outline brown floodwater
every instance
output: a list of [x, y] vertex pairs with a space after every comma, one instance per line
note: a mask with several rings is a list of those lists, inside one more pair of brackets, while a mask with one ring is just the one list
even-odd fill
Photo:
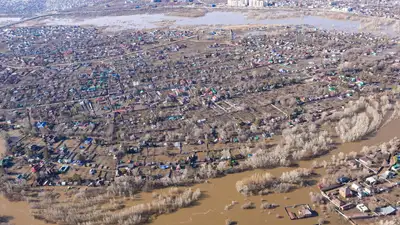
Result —
[[34, 219], [32, 215], [31, 217], [30, 211], [30, 208], [27, 202], [11, 202], [6, 199], [2, 196], [0, 194], [0, 216], [3, 216], [10, 217], [11, 220], [9, 222], [10, 224], [21, 225], [42, 225], [46, 224], [45, 222], [38, 220]]
[[[222, 178], [212, 179], [207, 183], [199, 184], [192, 187], [193, 189], [200, 188], [205, 196], [197, 204], [191, 207], [182, 209], [174, 213], [160, 216], [151, 224], [156, 225], [184, 225], [225, 224], [225, 219], [236, 221], [240, 224], [246, 224], [256, 225], [267, 224], [288, 225], [292, 224], [301, 225], [305, 225], [316, 224], [319, 217], [291, 221], [285, 213], [284, 206], [305, 203], [312, 205], [310, 201], [309, 193], [318, 191], [317, 186], [306, 187], [300, 188], [288, 193], [246, 197], [236, 191], [235, 185], [238, 180], [248, 177], [255, 173], [268, 172], [276, 176], [280, 176], [284, 172], [292, 170], [295, 168], [285, 168], [281, 167], [273, 169], [250, 171], [228, 175]], [[389, 123], [379, 130], [377, 134], [366, 140], [352, 143], [343, 144], [330, 153], [315, 160], [319, 161], [330, 160], [331, 156], [340, 152], [348, 153], [352, 151], [360, 151], [363, 146], [368, 145], [375, 145], [389, 140], [398, 135], [400, 131], [400, 118]], [[31, 216], [29, 207], [26, 202], [11, 202], [0, 196], [0, 215], [12, 217], [11, 223], [18, 225], [37, 225], [46, 224], [42, 221], [36, 220]], [[343, 223], [337, 215], [324, 215], [319, 208], [315, 208], [321, 217], [327, 217], [331, 224], [339, 224]], [[271, 203], [279, 204], [280, 207], [270, 210], [260, 210], [261, 199]], [[253, 201], [256, 205], [256, 209], [243, 210], [239, 207], [247, 201]], [[240, 203], [234, 206], [230, 211], [224, 211], [225, 206], [231, 203], [232, 201], [236, 201]], [[299, 166], [305, 168], [310, 168], [311, 164], [314, 160], [300, 162]], [[150, 200], [149, 194], [145, 194], [141, 198]], [[132, 204], [142, 203], [139, 201]], [[278, 214], [281, 218], [277, 218]]]
[[[159, 216], [153, 223], [153, 225], [179, 225], [186, 224], [193, 225], [216, 224], [225, 224], [225, 220], [228, 219], [238, 222], [238, 224], [249, 224], [253, 225], [270, 224], [290, 225], [288, 224], [304, 225], [317, 224], [318, 218], [325, 217], [319, 208], [315, 208], [319, 215], [318, 217], [299, 220], [290, 220], [284, 210], [284, 206], [306, 203], [312, 205], [310, 200], [309, 193], [319, 191], [316, 186], [301, 188], [288, 193], [259, 196], [246, 197], [237, 192], [235, 185], [238, 180], [248, 177], [258, 172], [268, 172], [276, 176], [280, 176], [284, 172], [292, 170], [294, 168], [277, 168], [273, 169], [252, 171], [236, 174], [229, 175], [222, 178], [214, 179], [207, 183], [197, 185], [192, 188], [199, 188], [204, 192], [205, 196], [198, 204], [189, 208], [181, 209], [176, 213]], [[350, 143], [346, 143], [341, 145], [330, 153], [316, 159], [318, 161], [329, 160], [331, 156], [340, 152], [347, 153], [354, 151], [359, 152], [365, 145], [374, 145], [388, 141], [399, 134], [400, 130], [400, 119], [392, 121], [380, 129], [378, 133], [372, 137], [366, 140]], [[268, 210], [262, 211], [259, 207], [262, 199], [270, 203], [278, 204], [281, 206], [273, 210]], [[241, 210], [240, 206], [248, 200], [256, 203], [256, 209], [246, 210]], [[344, 222], [335, 214], [331, 215], [327, 215], [331, 224], [341, 224]], [[299, 166], [303, 168], [310, 168], [313, 160], [299, 162]], [[236, 201], [240, 203], [236, 205], [230, 211], [224, 211], [225, 206], [231, 203], [232, 201]], [[277, 218], [277, 215], [283, 216], [283, 218]]]

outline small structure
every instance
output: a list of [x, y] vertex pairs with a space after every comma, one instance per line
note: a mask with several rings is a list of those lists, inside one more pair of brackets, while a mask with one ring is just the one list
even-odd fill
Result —
[[343, 211], [348, 210], [355, 207], [356, 206], [352, 203], [348, 203], [340, 207], [340, 211], [341, 210]]
[[361, 212], [369, 212], [370, 211], [368, 207], [363, 204], [359, 204], [355, 207]]
[[395, 213], [396, 211], [397, 210], [393, 207], [389, 205], [389, 206], [379, 208], [376, 210], [378, 214], [385, 216], [387, 215], [391, 215]]
[[[293, 220], [307, 218], [317, 216], [318, 214], [313, 210], [311, 208], [308, 204], [301, 204], [297, 205], [291, 206], [286, 206], [285, 209], [290, 219]], [[298, 214], [297, 216], [296, 213], [293, 211], [297, 208], [299, 208], [297, 212]]]
[[359, 184], [355, 183], [353, 183], [350, 187], [351, 190], [358, 192], [362, 190], [362, 188]]
[[395, 173], [391, 171], [387, 170], [389, 171], [385, 171], [385, 172], [381, 174], [381, 178], [386, 179], [392, 179], [395, 175]]
[[291, 220], [295, 220], [298, 219], [297, 215], [293, 212], [288, 212], [289, 217]]
[[377, 183], [377, 179], [376, 178], [372, 176], [373, 177], [369, 177], [364, 181], [369, 185], [375, 185]]
[[353, 196], [352, 192], [348, 186], [343, 186], [345, 187], [342, 187], [339, 189], [339, 193], [341, 197], [346, 198], [351, 197]]
[[298, 213], [299, 217], [298, 215], [299, 220], [301, 218], [308, 218], [313, 216], [313, 214], [310, 208], [308, 207], [301, 207], [303, 208], [299, 210]]

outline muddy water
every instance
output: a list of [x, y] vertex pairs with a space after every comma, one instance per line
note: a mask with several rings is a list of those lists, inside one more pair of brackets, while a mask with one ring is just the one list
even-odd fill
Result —
[[[292, 168], [275, 168], [277, 169], [250, 171], [242, 173], [229, 175], [222, 178], [214, 179], [207, 183], [195, 185], [192, 189], [199, 188], [203, 191], [205, 197], [197, 204], [189, 208], [181, 209], [175, 213], [166, 215], [159, 216], [153, 223], [155, 225], [178, 225], [187, 224], [191, 225], [218, 224], [224, 224], [226, 219], [230, 219], [236, 221], [240, 224], [249, 224], [254, 225], [269, 224], [288, 225], [292, 224], [301, 225], [308, 225], [317, 223], [318, 217], [294, 221], [290, 221], [284, 210], [284, 206], [305, 203], [311, 204], [309, 196], [309, 192], [318, 190], [315, 185], [311, 187], [305, 187], [288, 193], [263, 196], [254, 196], [247, 198], [237, 192], [235, 186], [237, 181], [258, 172], [268, 172], [279, 177], [282, 173], [294, 169]], [[341, 152], [347, 153], [353, 151], [360, 151], [362, 146], [378, 144], [387, 141], [396, 136], [400, 136], [400, 119], [393, 121], [382, 128], [375, 136], [363, 141], [344, 144], [329, 154], [317, 159], [318, 161], [329, 160], [332, 155]], [[11, 203], [2, 197], [0, 197], [0, 215], [10, 216], [14, 218], [10, 221], [16, 225], [39, 225], [44, 224], [44, 222], [36, 220], [29, 214], [30, 210], [28, 204], [24, 202]], [[261, 211], [259, 207], [262, 199], [272, 203], [281, 205], [277, 209]], [[247, 210], [243, 210], [239, 207], [248, 200], [256, 203], [256, 209]], [[341, 222], [336, 215], [327, 215], [332, 224], [340, 224]], [[225, 212], [224, 207], [233, 201], [240, 202], [230, 210]], [[312, 161], [304, 161], [299, 163], [300, 167], [311, 167]], [[150, 195], [146, 193], [139, 198], [150, 201]], [[144, 202], [139, 200], [126, 205], [129, 206]], [[319, 208], [316, 209], [320, 216], [323, 216]], [[284, 218], [277, 218], [278, 215]]]
[[93, 18], [86, 18], [77, 20], [69, 18], [53, 18], [40, 21], [47, 25], [72, 25], [108, 27], [112, 30], [135, 29], [149, 29], [162, 27], [166, 24], [171, 27], [184, 26], [199, 26], [203, 25], [207, 26], [214, 25], [246, 25], [250, 24], [257, 25], [301, 25], [305, 24], [328, 30], [333, 29], [351, 32], [356, 32], [360, 26], [360, 22], [356, 21], [344, 21], [331, 19], [315, 16], [309, 16], [289, 18], [279, 19], [263, 19], [259, 20], [246, 17], [244, 14], [237, 12], [212, 12], [200, 17], [193, 18], [189, 17], [184, 17], [170, 16], [162, 14], [143, 14], [124, 16], [105, 16]]
[[10, 202], [6, 199], [4, 197], [0, 196], [0, 216], [4, 216], [9, 217], [12, 219], [8, 222], [11, 224], [20, 225], [43, 225], [46, 224], [42, 221], [34, 219], [30, 214], [30, 210], [29, 205], [25, 202]]
[[[260, 225], [263, 224], [274, 224], [288, 225], [286, 224], [308, 225], [317, 223], [318, 217], [293, 221], [289, 219], [284, 210], [284, 206], [305, 203], [311, 204], [309, 194], [310, 191], [319, 191], [315, 186], [298, 189], [289, 193], [268, 195], [266, 196], [254, 196], [247, 199], [255, 203], [257, 208], [250, 210], [243, 210], [239, 207], [246, 201], [246, 197], [243, 196], [236, 191], [235, 186], [236, 182], [257, 172], [264, 172], [261, 170], [256, 171], [251, 171], [238, 174], [229, 175], [225, 177], [217, 179], [213, 179], [207, 184], [199, 184], [193, 188], [200, 188], [206, 196], [199, 204], [190, 208], [182, 209], [175, 213], [160, 216], [154, 221], [153, 225], [169, 225], [188, 224], [193, 225], [216, 224], [223, 224], [227, 218], [242, 224]], [[348, 153], [352, 151], [360, 151], [362, 146], [379, 144], [379, 143], [387, 141], [396, 136], [400, 136], [400, 120], [395, 120], [385, 126], [373, 137], [367, 140], [353, 143], [348, 143], [344, 144], [329, 154], [317, 159], [318, 161], [329, 160], [333, 154], [337, 154], [340, 152]], [[262, 211], [259, 208], [262, 198], [270, 203], [275, 203], [281, 205], [277, 209]], [[294, 169], [292, 168], [275, 168], [277, 169], [263, 170], [279, 177], [282, 173]], [[341, 222], [337, 215], [328, 215], [331, 224], [340, 224]], [[231, 210], [225, 212], [224, 207], [233, 201], [237, 201], [240, 203]], [[312, 161], [304, 161], [299, 163], [299, 167], [310, 168]], [[320, 216], [324, 217], [319, 208], [316, 209]], [[283, 216], [283, 218], [277, 218], [277, 215]]]
[[9, 23], [14, 22], [20, 21], [20, 18], [8, 17], [0, 17], [0, 25], [5, 25]]

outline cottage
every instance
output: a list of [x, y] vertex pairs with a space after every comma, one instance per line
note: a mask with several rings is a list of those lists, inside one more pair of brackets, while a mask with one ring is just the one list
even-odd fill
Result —
[[364, 188], [364, 193], [369, 196], [371, 196], [374, 192], [374, 188], [370, 187], [372, 188], [369, 187], [365, 187], [367, 188]]
[[375, 185], [377, 183], [377, 179], [374, 177], [369, 177], [364, 181], [369, 185]]
[[348, 186], [344, 186], [346, 187], [342, 187], [339, 189], [339, 193], [341, 197], [345, 198], [352, 197], [352, 192]]
[[368, 212], [369, 210], [369, 208], [363, 204], [358, 204], [356, 207], [359, 211], [364, 212]]
[[304, 208], [298, 211], [299, 216], [297, 217], [302, 218], [306, 218], [311, 217], [313, 216], [313, 212], [312, 214], [311, 210], [307, 209], [308, 208]]
[[395, 213], [396, 211], [397, 210], [393, 207], [389, 205], [389, 206], [379, 208], [376, 210], [378, 214], [386, 216], [387, 215], [391, 215]]
[[358, 191], [362, 190], [362, 188], [359, 184], [355, 183], [353, 183], [350, 187], [351, 190], [355, 191], [359, 192]]
[[385, 172], [381, 174], [381, 178], [384, 179], [392, 179], [395, 175], [395, 173], [391, 171], [387, 170], [389, 171], [385, 171]]
[[308, 206], [310, 205], [303, 205], [299, 211], [298, 212], [298, 218], [308, 218], [314, 216], [314, 211]]

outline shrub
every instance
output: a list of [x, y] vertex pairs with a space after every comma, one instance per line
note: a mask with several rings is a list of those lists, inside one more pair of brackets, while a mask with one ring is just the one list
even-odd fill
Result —
[[234, 225], [238, 223], [229, 219], [226, 219], [225, 221], [225, 225]]
[[275, 177], [270, 174], [271, 173], [266, 173], [262, 174], [256, 173], [250, 177], [236, 182], [236, 187], [237, 191], [245, 195], [255, 193], [266, 188], [272, 187], [275, 181]]
[[[337, 125], [335, 128], [337, 133], [343, 142], [349, 142], [359, 140], [369, 134], [376, 131], [378, 129], [383, 125], [383, 119], [387, 114], [389, 110], [395, 108], [395, 112], [392, 114], [397, 114], [396, 109], [390, 101], [389, 96], [381, 96], [380, 98], [376, 98], [372, 97], [366, 99], [362, 97], [355, 102], [350, 102], [346, 107], [343, 112], [338, 112], [333, 114], [329, 119], [332, 121], [338, 121]], [[392, 116], [393, 118], [396, 116]]]
[[310, 198], [312, 203], [323, 204], [324, 202], [324, 197], [319, 193], [310, 192], [310, 194], [309, 192]]
[[[201, 195], [201, 191], [198, 188], [195, 192], [190, 189], [185, 189], [187, 190], [177, 192], [175, 191], [171, 194], [164, 196], [160, 196], [149, 203], [139, 204], [122, 210], [117, 213], [105, 213], [97, 206], [99, 205], [108, 203], [110, 199], [102, 195], [89, 199], [85, 201], [73, 202], [70, 204], [49, 204], [45, 202], [41, 202], [41, 210], [36, 211], [36, 215], [41, 215], [46, 221], [64, 224], [121, 224], [125, 225], [132, 224], [140, 224], [149, 222], [152, 217], [162, 214], [173, 212], [180, 208], [189, 206], [200, 199]], [[123, 208], [122, 205], [116, 204], [110, 204], [112, 208], [119, 209]]]
[[248, 202], [244, 203], [241, 207], [243, 209], [252, 209], [256, 208], [255, 204], [252, 202]]
[[265, 202], [262, 202], [260, 206], [261, 209], [273, 209], [279, 207], [279, 205], [277, 204]]
[[284, 183], [280, 183], [278, 184], [274, 187], [274, 191], [277, 193], [285, 193], [289, 192], [295, 188], [296, 187], [290, 184]]
[[281, 177], [279, 178], [281, 182], [285, 183], [294, 184], [299, 184], [304, 178], [308, 178], [312, 173], [312, 169], [300, 168], [299, 169], [293, 170], [289, 172], [286, 172], [282, 173]]

